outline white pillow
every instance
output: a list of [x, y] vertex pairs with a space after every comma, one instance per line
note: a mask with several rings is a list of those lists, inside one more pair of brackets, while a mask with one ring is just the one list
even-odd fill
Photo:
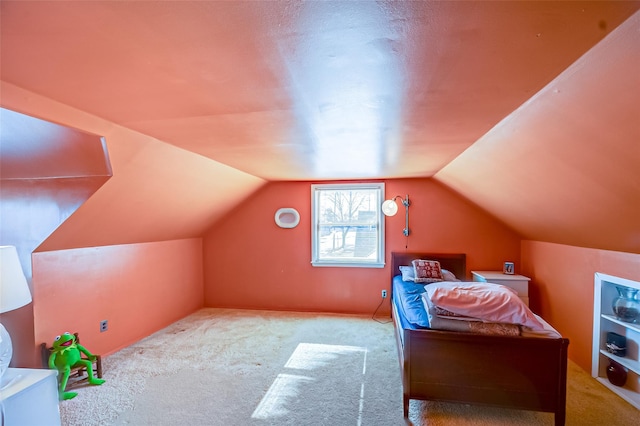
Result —
[[415, 275], [414, 274], [414, 268], [409, 266], [399, 266], [399, 269], [402, 275], [402, 277], [403, 281], [414, 282]]
[[443, 277], [443, 281], [459, 281], [461, 280], [457, 279], [455, 275], [451, 272], [445, 269], [441, 269], [441, 270]]
[[492, 322], [518, 324], [526, 326], [536, 330], [541, 330], [545, 327], [535, 316], [519, 297], [513, 289], [499, 284], [474, 282], [441, 282], [425, 285], [426, 292], [433, 304], [437, 306], [457, 314], [480, 319], [484, 321]]

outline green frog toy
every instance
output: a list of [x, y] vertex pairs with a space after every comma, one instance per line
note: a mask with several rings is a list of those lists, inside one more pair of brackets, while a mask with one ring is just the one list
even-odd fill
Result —
[[[60, 399], [68, 400], [77, 396], [77, 392], [64, 392], [70, 375], [71, 368], [82, 366], [86, 368], [88, 375], [88, 380], [90, 384], [97, 385], [103, 384], [106, 380], [95, 377], [93, 372], [92, 363], [97, 358], [84, 347], [76, 342], [75, 336], [68, 332], [65, 333], [55, 338], [48, 364], [51, 369], [57, 369], [61, 375], [59, 390]], [[86, 355], [89, 359], [81, 359], [81, 352]]]

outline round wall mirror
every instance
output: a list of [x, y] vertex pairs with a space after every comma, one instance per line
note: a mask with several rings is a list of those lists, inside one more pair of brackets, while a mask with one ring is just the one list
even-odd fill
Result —
[[293, 208], [280, 208], [275, 214], [275, 221], [278, 226], [282, 228], [293, 228], [297, 226], [300, 220], [300, 216], [297, 210]]

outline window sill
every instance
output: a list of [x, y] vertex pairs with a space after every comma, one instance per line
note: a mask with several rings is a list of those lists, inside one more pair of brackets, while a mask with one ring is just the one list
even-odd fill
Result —
[[312, 261], [311, 264], [315, 267], [338, 267], [361, 268], [385, 268], [385, 263], [363, 262], [348, 262], [326, 261]]

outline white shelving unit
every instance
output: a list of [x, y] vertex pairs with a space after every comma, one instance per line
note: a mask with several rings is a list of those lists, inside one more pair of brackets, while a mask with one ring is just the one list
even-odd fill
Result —
[[[639, 355], [640, 333], [640, 324], [621, 321], [614, 316], [612, 308], [613, 299], [618, 295], [616, 287], [620, 286], [634, 288], [640, 290], [640, 282], [600, 273], [596, 273], [594, 283], [594, 308], [592, 366], [592, 376], [601, 383], [615, 393], [638, 409], [640, 409], [640, 360]], [[625, 357], [616, 356], [606, 351], [606, 338], [607, 332], [614, 332], [627, 338], [627, 348]], [[627, 369], [627, 380], [623, 387], [616, 386], [609, 382], [606, 372], [610, 360], [613, 360]]]

